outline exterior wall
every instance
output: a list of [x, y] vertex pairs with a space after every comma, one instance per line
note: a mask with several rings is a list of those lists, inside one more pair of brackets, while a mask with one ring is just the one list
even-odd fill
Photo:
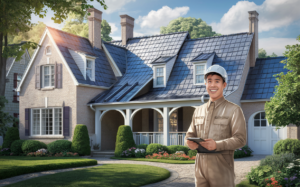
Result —
[[83, 55], [76, 52], [70, 49], [68, 49], [72, 57], [80, 70], [82, 74], [85, 78], [86, 73], [85, 75], [85, 57]]
[[188, 129], [192, 121], [192, 119], [195, 109], [194, 107], [183, 107], [183, 132], [186, 132]]
[[[42, 141], [48, 143], [58, 139], [66, 139], [71, 140], [72, 136], [73, 128], [77, 122], [77, 115], [76, 111], [77, 109], [76, 102], [77, 96], [76, 87], [70, 73], [55, 49], [53, 44], [48, 36], [46, 36], [44, 41], [41, 45], [41, 47], [24, 81], [20, 91], [20, 111], [19, 109], [20, 119], [19, 130], [21, 139], [26, 139], [30, 138]], [[59, 137], [59, 138], [40, 136], [25, 136], [25, 108], [45, 108], [45, 100], [46, 96], [48, 100], [48, 108], [55, 107], [70, 106], [70, 136], [66, 137]], [[63, 64], [62, 69], [62, 89], [42, 90], [35, 89], [35, 67], [38, 65], [43, 65], [47, 63], [47, 57], [51, 57], [50, 63], [54, 63]], [[46, 56], [44, 51], [46, 45], [50, 45], [52, 52], [50, 56]]]

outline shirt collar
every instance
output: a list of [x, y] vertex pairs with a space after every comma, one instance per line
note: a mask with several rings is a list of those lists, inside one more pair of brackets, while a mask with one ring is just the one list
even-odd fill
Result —
[[[222, 97], [218, 99], [215, 101], [214, 100], [215, 106], [216, 109], [224, 100], [225, 102], [225, 99], [223, 95]], [[210, 98], [207, 105], [207, 110], [209, 108], [212, 101], [211, 100]]]

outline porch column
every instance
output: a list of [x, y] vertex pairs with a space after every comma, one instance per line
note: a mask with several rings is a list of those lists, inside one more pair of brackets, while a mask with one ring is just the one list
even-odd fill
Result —
[[126, 109], [126, 116], [125, 125], [129, 125], [131, 128], [132, 130], [132, 122], [131, 117], [132, 113], [132, 109]]
[[170, 118], [169, 111], [170, 111], [169, 107], [164, 107], [163, 110], [163, 135], [164, 145], [168, 146], [169, 144], [170, 146], [170, 140], [169, 129], [170, 123], [169, 116]]
[[101, 111], [100, 110], [96, 108], [95, 115], [95, 136], [96, 140], [95, 144], [99, 144], [100, 148], [101, 151], [101, 123], [100, 119], [101, 115]]

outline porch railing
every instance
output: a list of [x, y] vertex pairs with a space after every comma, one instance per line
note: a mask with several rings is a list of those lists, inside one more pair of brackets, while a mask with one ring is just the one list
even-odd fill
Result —
[[[133, 135], [135, 142], [137, 145], [142, 144], [148, 144], [155, 143], [164, 144], [163, 139], [163, 132], [133, 132]], [[185, 132], [170, 132], [170, 145], [184, 145]]]

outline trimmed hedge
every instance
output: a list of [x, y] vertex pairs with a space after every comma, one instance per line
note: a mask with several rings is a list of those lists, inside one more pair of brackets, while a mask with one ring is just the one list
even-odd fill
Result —
[[126, 125], [120, 125], [118, 129], [116, 141], [115, 148], [115, 156], [120, 157], [123, 151], [127, 150], [129, 148], [134, 147], [136, 146], [134, 141], [133, 136], [131, 129], [131, 127]]
[[285, 140], [280, 140], [274, 145], [274, 149], [273, 150], [274, 154], [289, 153], [293, 153], [297, 155], [300, 155], [300, 140], [294, 139], [283, 139]]
[[136, 148], [141, 149], [147, 150], [146, 149], [148, 145], [149, 144], [139, 144], [139, 146], [138, 144]]
[[66, 151], [68, 152], [72, 150], [71, 149], [72, 142], [67, 140], [57, 140], [53, 142], [52, 142], [47, 145], [47, 149], [50, 153], [54, 154]]
[[2, 148], [11, 148], [11, 144], [16, 140], [20, 140], [19, 133], [19, 132], [18, 128], [14, 127], [9, 127], [6, 133], [3, 143]]
[[74, 134], [71, 147], [72, 152], [75, 152], [82, 156], [85, 155], [90, 155], [91, 153], [90, 141], [88, 133], [88, 129], [87, 129], [86, 125], [81, 124], [77, 124], [74, 131]]
[[158, 153], [164, 151], [168, 152], [168, 150], [167, 146], [162, 145], [157, 143], [151, 143], [153, 144], [149, 144], [147, 147], [146, 151], [146, 155], [152, 155], [154, 153]]
[[197, 150], [189, 150], [188, 153], [188, 155], [190, 158], [197, 155], [198, 151], [197, 153]]
[[168, 150], [169, 155], [170, 154], [173, 154], [177, 152], [175, 151], [184, 151], [184, 152], [187, 156], [189, 149], [187, 146], [177, 145], [169, 145], [171, 146], [167, 146]]
[[23, 142], [25, 142], [25, 140], [15, 140], [11, 145], [11, 152], [15, 155], [21, 155], [23, 154], [22, 147]]
[[27, 140], [25, 141], [24, 141], [22, 145], [22, 149], [23, 153], [28, 154], [26, 153], [35, 152], [38, 150], [43, 148], [47, 149], [47, 145], [45, 143], [35, 140]]

